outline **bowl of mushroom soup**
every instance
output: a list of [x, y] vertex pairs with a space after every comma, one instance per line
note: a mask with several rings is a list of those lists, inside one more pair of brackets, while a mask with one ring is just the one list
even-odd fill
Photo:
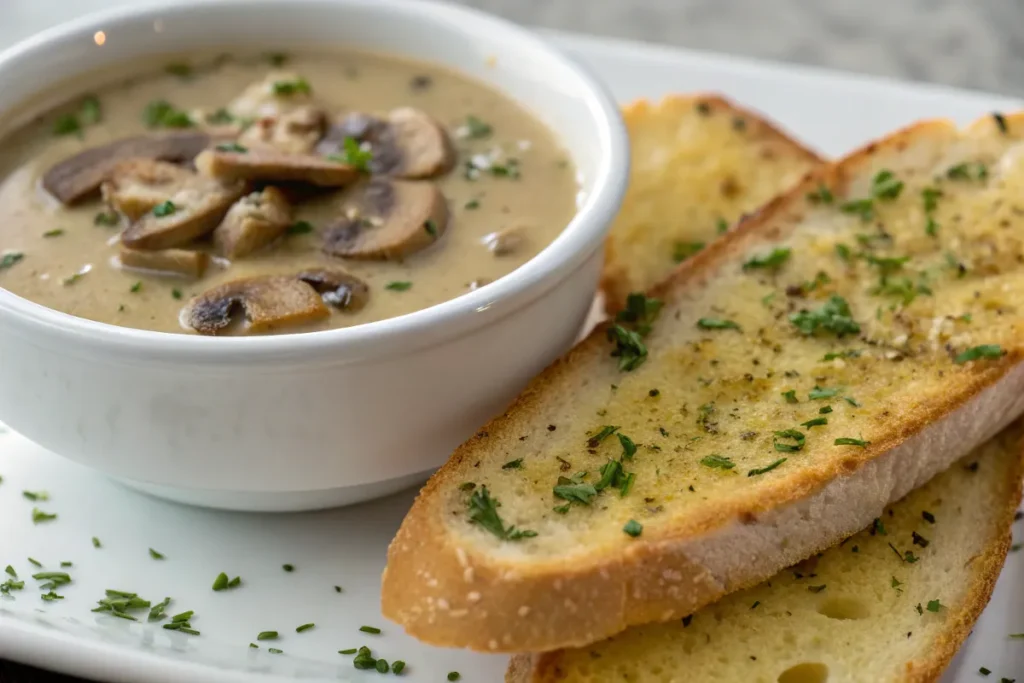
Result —
[[478, 12], [419, 0], [192, 0], [126, 8], [99, 14], [44, 32], [0, 55], [0, 420], [47, 448], [152, 494], [187, 503], [239, 510], [301, 510], [349, 504], [393, 492], [421, 480], [481, 424], [504, 407], [535, 374], [571, 345], [590, 307], [600, 271], [602, 240], [620, 204], [628, 173], [628, 142], [613, 99], [586, 71], [528, 31]]

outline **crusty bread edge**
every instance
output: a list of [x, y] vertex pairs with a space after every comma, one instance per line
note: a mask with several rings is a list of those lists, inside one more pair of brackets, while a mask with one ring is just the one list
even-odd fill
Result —
[[[752, 140], [768, 140], [787, 145], [794, 156], [800, 157], [811, 163], [824, 164], [827, 160], [784, 130], [777, 124], [756, 111], [741, 106], [721, 94], [710, 92], [667, 95], [656, 103], [646, 99], [639, 99], [623, 107], [623, 115], [626, 120], [640, 112], [666, 107], [702, 103], [707, 104], [714, 113], [729, 112], [746, 119]], [[624, 279], [625, 273], [621, 267], [613, 267], [615, 248], [612, 240], [607, 240], [605, 247], [605, 260], [599, 288], [604, 294], [607, 308], [612, 312], [619, 308], [633, 288]]]
[[[937, 682], [965, 640], [990, 599], [1011, 544], [1011, 526], [1021, 498], [1024, 469], [1024, 442], [1018, 444], [1018, 452], [1010, 475], [1015, 483], [997, 513], [990, 520], [990, 537], [981, 553], [976, 557], [967, 594], [936, 639], [930, 646], [928, 658], [922, 661], [913, 661], [905, 663], [905, 671], [892, 683], [932, 683]], [[528, 653], [512, 655], [505, 677], [505, 683], [552, 683], [557, 680], [547, 674], [557, 668], [560, 651], [542, 653]]]
[[[462, 460], [472, 458], [476, 447], [487, 448], [484, 436], [475, 437], [458, 449], [448, 463], [427, 483], [392, 543], [383, 582], [382, 606], [385, 616], [402, 624], [411, 635], [432, 644], [498, 652], [538, 651], [581, 646], [609, 636], [635, 624], [681, 617], [731, 592], [754, 585], [792, 563], [821, 550], [867, 525], [883, 506], [899, 498], [996, 433], [1024, 409], [1024, 366], [1015, 352], [964, 378], [959, 392], [948, 391], [932, 409], [912, 415], [887, 439], [850, 454], [837, 469], [802, 472], [794, 477], [780, 477], [756, 497], [736, 501], [684, 526], [662, 530], [612, 557], [545, 563], [497, 562], [466, 547], [442, 523], [443, 488]], [[764, 232], [764, 223], [799, 208], [806, 193], [823, 181], [838, 188], [881, 148], [903, 149], [918, 135], [954, 136], [957, 128], [949, 121], [939, 120], [916, 123], [815, 172], [784, 196], [778, 197], [681, 267], [652, 292], [657, 295], [708, 281], [748, 236], [774, 238], [782, 235], [777, 225]], [[513, 431], [520, 420], [530, 420], [531, 396], [593, 353], [605, 354], [603, 339], [591, 337], [538, 377], [508, 411], [485, 429], [490, 432]], [[903, 463], [921, 468], [912, 478], [892, 479], [885, 495], [874, 480], [899, 446], [914, 451], [929, 443], [935, 430], [939, 441], [948, 436], [957, 445], [944, 449], [926, 449], [921, 458], [902, 458]], [[839, 509], [859, 510], [825, 533], [820, 521], [797, 539], [789, 532], [809, 508], [819, 507], [827, 500]], [[671, 596], [651, 584], [640, 586], [637, 576], [672, 571], [681, 590]], [[586, 604], [598, 595], [610, 596], [584, 620], [573, 606]], [[837, 490], [861, 487], [861, 497], [836, 500]], [[443, 586], [447, 597], [435, 601], [435, 586]], [[760, 553], [749, 552], [750, 540], [763, 549]]]

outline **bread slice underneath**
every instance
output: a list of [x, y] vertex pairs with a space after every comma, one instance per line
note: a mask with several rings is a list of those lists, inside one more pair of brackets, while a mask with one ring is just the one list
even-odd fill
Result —
[[887, 510], [868, 529], [817, 556], [781, 572], [760, 586], [733, 594], [681, 620], [636, 627], [607, 640], [582, 648], [513, 658], [506, 679], [508, 683], [597, 683], [601, 682], [668, 683], [679, 681], [767, 683], [882, 683], [936, 681], [966, 637], [991, 594], [1010, 544], [1010, 528], [1020, 496], [1022, 469], [1021, 426], [1019, 422]]
[[670, 273], [677, 264], [698, 252], [744, 215], [793, 185], [823, 160], [814, 153], [758, 115], [714, 94], [668, 96], [656, 104], [643, 99], [625, 107], [623, 113], [630, 137], [632, 155], [630, 185], [618, 217], [606, 240], [606, 262], [601, 284], [611, 308], [617, 309], [630, 292], [646, 291]]
[[457, 451], [422, 490], [390, 547], [382, 594], [383, 612], [416, 637], [435, 644], [508, 652], [545, 651], [597, 642], [633, 625], [678, 619], [734, 591], [748, 587], [864, 528], [887, 505], [920, 486], [1024, 413], [1024, 115], [987, 117], [962, 132], [945, 120], [917, 124], [821, 169], [685, 263], [651, 293], [664, 302], [655, 320], [651, 301], [632, 301], [634, 318], [601, 328], [533, 381], [516, 402]]

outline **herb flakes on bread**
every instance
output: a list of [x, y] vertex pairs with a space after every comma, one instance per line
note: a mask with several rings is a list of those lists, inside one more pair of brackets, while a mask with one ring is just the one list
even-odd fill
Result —
[[425, 642], [490, 651], [538, 651], [586, 645], [638, 624], [682, 618], [729, 593], [751, 586], [863, 529], [891, 503], [921, 485], [1024, 413], [1022, 349], [1024, 274], [1024, 115], [987, 117], [961, 132], [948, 121], [926, 121], [891, 135], [817, 171], [684, 264], [646, 297], [634, 297], [625, 316], [602, 327], [531, 383], [515, 404], [462, 446], [424, 488], [391, 545], [383, 583], [383, 612]]
[[815, 154], [768, 121], [716, 94], [668, 96], [655, 104], [643, 99], [625, 107], [622, 113], [630, 135], [632, 160], [630, 183], [621, 211], [606, 240], [606, 261], [601, 283], [610, 305], [617, 310], [630, 292], [647, 290], [670, 273], [677, 264], [693, 256], [721, 234], [739, 218], [790, 187], [823, 161]]
[[824, 553], [785, 570], [755, 588], [736, 593], [687, 617], [665, 623], [634, 627], [610, 639], [583, 648], [515, 657], [507, 674], [507, 683], [668, 683], [672, 681], [743, 681], [749, 683], [871, 682], [878, 683], [937, 681], [988, 601], [1010, 545], [1010, 528], [1021, 493], [1023, 425], [1019, 422], [887, 510], [865, 530]]

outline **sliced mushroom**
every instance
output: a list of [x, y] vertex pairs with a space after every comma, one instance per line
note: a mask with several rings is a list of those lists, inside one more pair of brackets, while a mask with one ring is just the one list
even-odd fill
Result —
[[505, 256], [516, 252], [526, 242], [525, 231], [523, 227], [509, 227], [488, 234], [481, 238], [481, 242], [496, 256]]
[[195, 278], [201, 278], [209, 263], [209, 255], [204, 252], [174, 248], [152, 251], [135, 250], [121, 246], [119, 257], [123, 267], [151, 271], [163, 274], [172, 274]]
[[112, 167], [108, 179], [100, 186], [104, 200], [115, 209], [133, 221], [137, 220], [169, 197], [195, 181], [197, 175], [188, 169], [171, 163], [149, 159], [132, 159], [118, 162]]
[[258, 149], [239, 151], [208, 149], [196, 157], [196, 165], [200, 172], [207, 176], [230, 182], [240, 180], [276, 182], [302, 182], [325, 187], [341, 187], [352, 183], [358, 178], [359, 172], [355, 167], [317, 156], [285, 153], [272, 149]]
[[283, 193], [273, 187], [266, 187], [261, 191], [252, 193], [238, 200], [228, 211], [222, 222], [213, 232], [213, 240], [220, 254], [228, 258], [239, 258], [265, 246], [279, 237], [286, 231], [291, 223], [292, 215], [291, 206]]
[[369, 287], [365, 282], [351, 274], [339, 269], [313, 269], [301, 272], [295, 277], [311, 286], [320, 293], [324, 302], [347, 312], [357, 312], [365, 306], [369, 298]]
[[189, 327], [203, 335], [216, 335], [225, 331], [239, 313], [243, 313], [246, 321], [245, 332], [254, 334], [272, 331], [279, 328], [299, 326], [322, 319], [330, 314], [321, 297], [313, 287], [298, 279], [286, 276], [260, 276], [232, 281], [211, 289], [192, 300], [184, 312], [183, 319]]
[[446, 199], [434, 183], [375, 178], [354, 189], [341, 218], [325, 231], [323, 251], [329, 255], [356, 259], [400, 259], [429, 246], [442, 236], [447, 228], [448, 212]]
[[430, 116], [420, 110], [406, 107], [393, 110], [383, 119], [360, 113], [349, 114], [329, 129], [325, 137], [317, 147], [317, 151], [324, 155], [344, 153], [343, 145], [345, 138], [353, 138], [359, 142], [368, 144], [372, 153], [369, 169], [373, 174], [380, 174], [409, 179], [419, 179], [437, 176], [450, 170], [455, 160], [455, 154], [448, 136], [442, 126]]
[[228, 110], [233, 116], [245, 119], [259, 119], [265, 117], [276, 117], [312, 102], [312, 91], [307, 81], [296, 73], [275, 70], [268, 73], [264, 79], [251, 84], [235, 99], [228, 106]]
[[284, 152], [298, 154], [305, 154], [312, 151], [323, 134], [326, 123], [326, 115], [322, 109], [311, 106], [304, 106], [277, 116], [264, 117], [256, 120], [238, 139], [239, 144], [248, 148], [264, 148], [268, 147]]
[[121, 243], [129, 248], [144, 250], [159, 250], [184, 245], [213, 231], [220, 223], [232, 205], [244, 193], [244, 184], [223, 185], [214, 180], [194, 174], [192, 180], [185, 186], [176, 191], [128, 227], [121, 235]]
[[65, 205], [73, 204], [95, 194], [118, 162], [137, 158], [176, 162], [190, 161], [211, 143], [211, 136], [205, 132], [187, 131], [163, 135], [141, 136], [118, 140], [99, 147], [91, 148], [64, 160], [50, 168], [41, 179], [43, 187]]

